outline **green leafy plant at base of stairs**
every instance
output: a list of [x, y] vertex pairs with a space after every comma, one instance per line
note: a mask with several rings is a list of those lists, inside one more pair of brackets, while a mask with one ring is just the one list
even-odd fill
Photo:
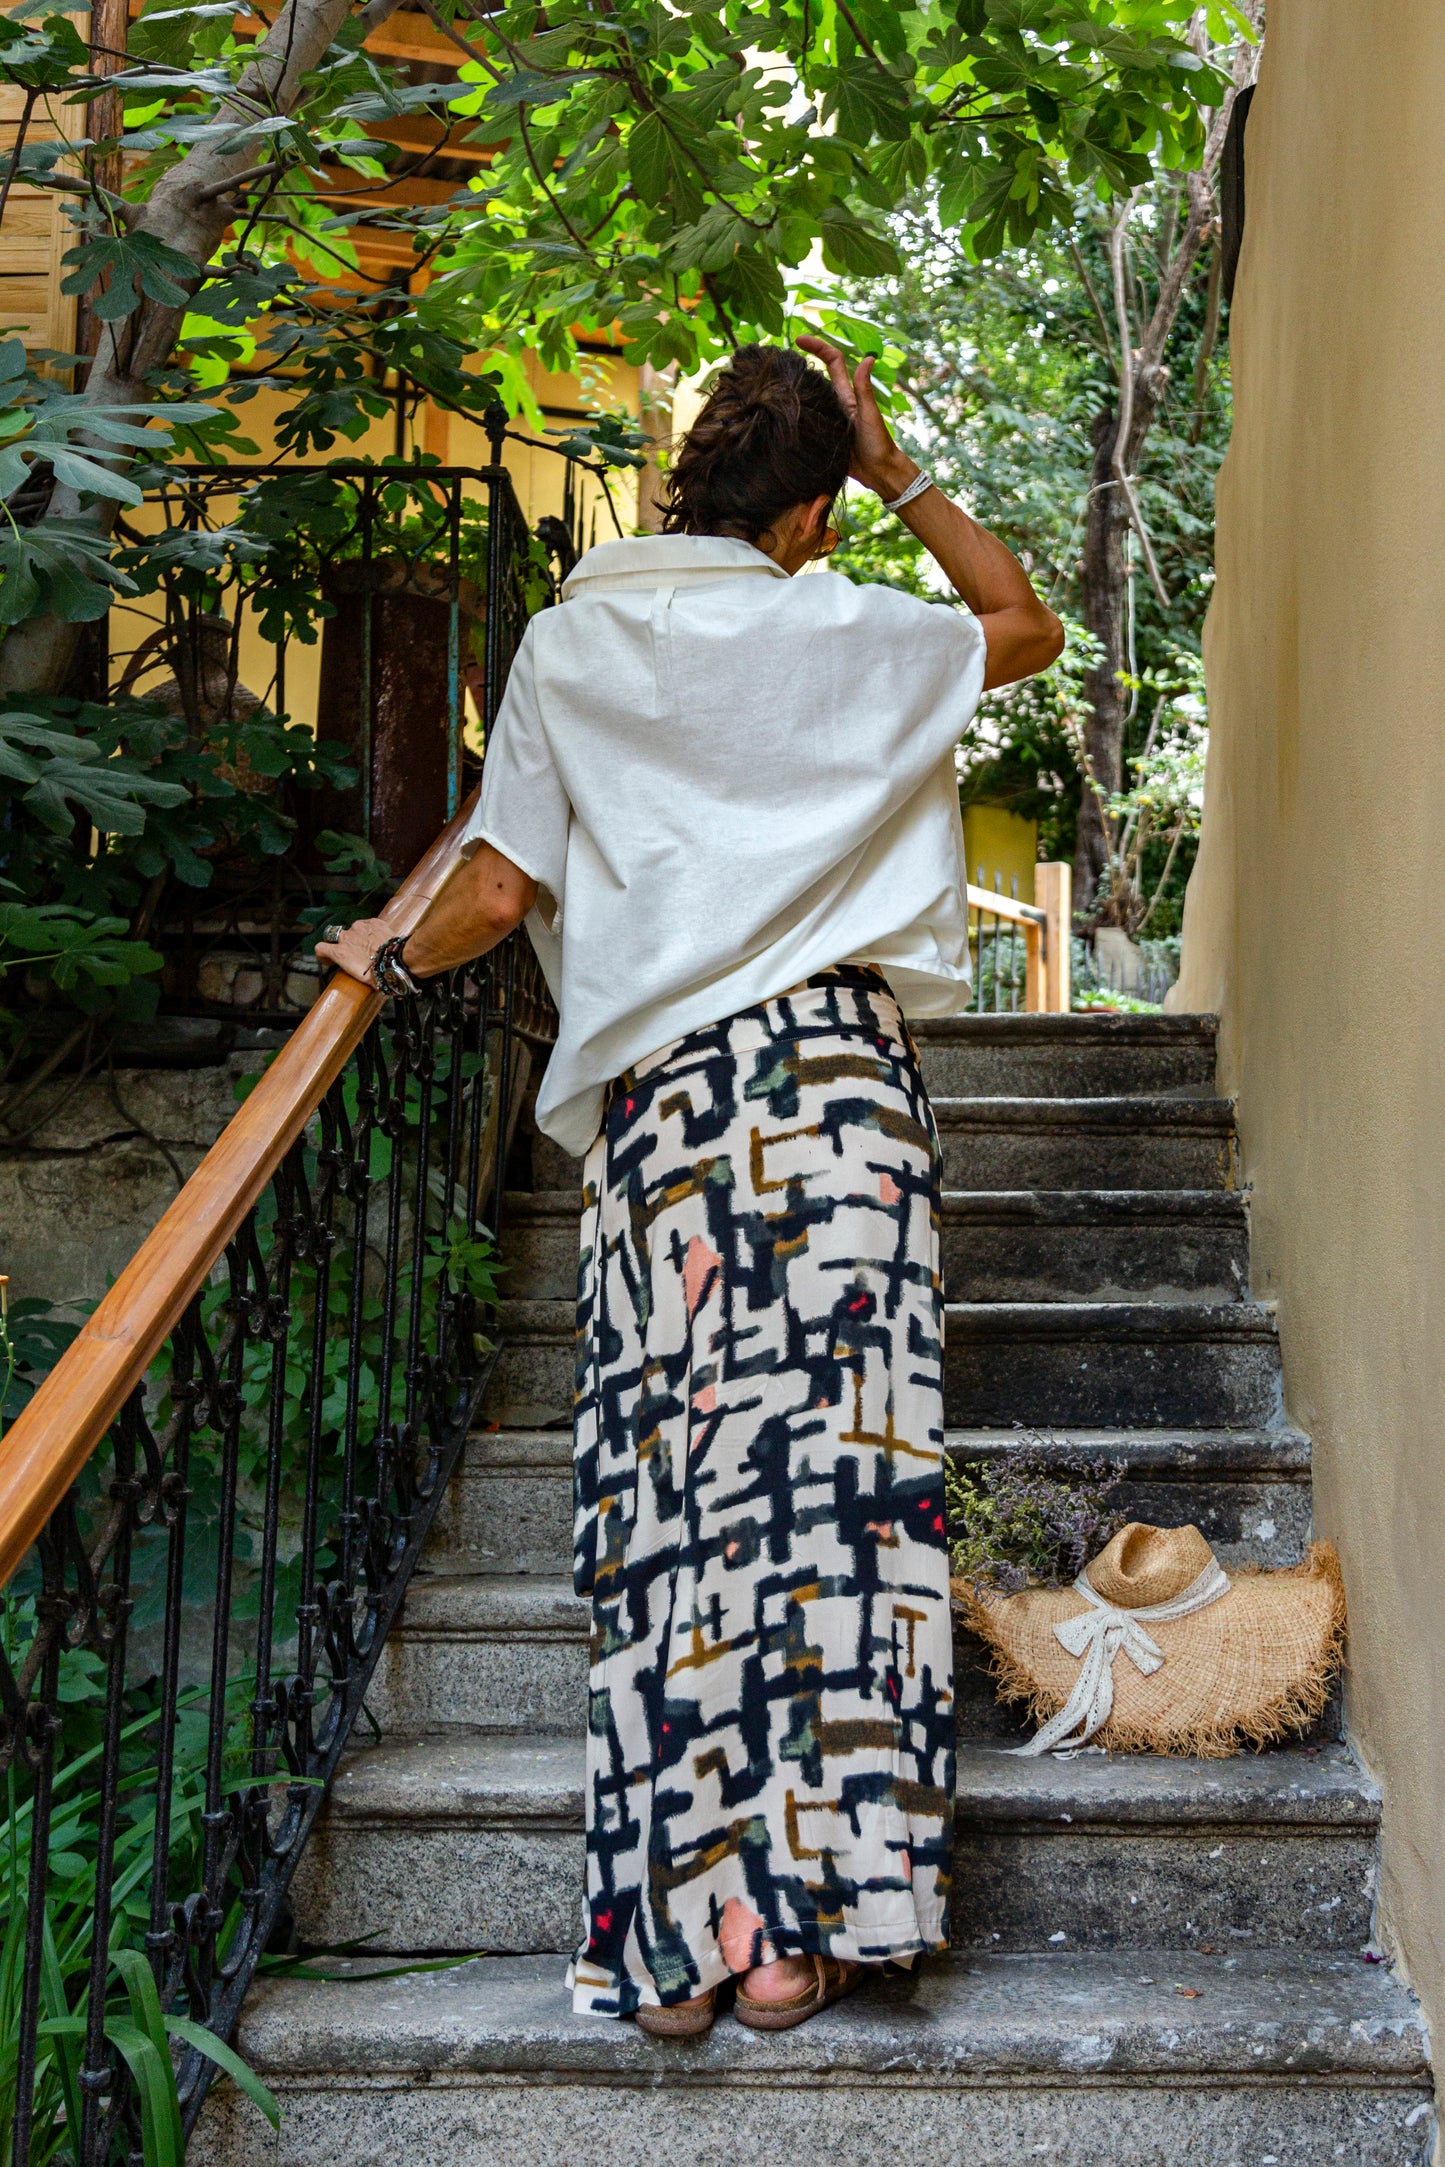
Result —
[[[40, 1971], [41, 2010], [34, 2081], [29, 2167], [64, 2167], [78, 2157], [96, 1899], [104, 1665], [84, 1649], [67, 1651], [61, 1678], [62, 1729], [52, 1795]], [[231, 2047], [189, 2016], [163, 2009], [144, 1943], [150, 1924], [155, 1802], [147, 1788], [153, 1780], [159, 1704], [144, 1693], [127, 1696], [113, 1864], [105, 2038], [134, 2080], [144, 2167], [179, 2167], [184, 2151], [172, 2042], [198, 2050], [231, 2076], [278, 2128], [280, 2112], [272, 2095]], [[34, 1797], [13, 1762], [6, 1773], [6, 1817], [0, 1840], [0, 2154], [11, 2156], [17, 2103], [19, 2021], [29, 1916]], [[194, 1690], [183, 1697], [177, 1718], [169, 1854], [173, 1884], [179, 1892], [198, 1885], [205, 1795], [206, 1731], [203, 1695]], [[245, 1779], [248, 1723], [244, 1705], [251, 1681], [239, 1677], [228, 1695], [234, 1710], [227, 1775], [232, 1783]], [[5, 1597], [1, 1625], [7, 1654], [33, 1630], [34, 1600]], [[234, 1904], [220, 1934], [222, 1951], [240, 1923], [240, 1905]], [[123, 2160], [128, 2137], [123, 2127], [117, 2133], [114, 2156]]]

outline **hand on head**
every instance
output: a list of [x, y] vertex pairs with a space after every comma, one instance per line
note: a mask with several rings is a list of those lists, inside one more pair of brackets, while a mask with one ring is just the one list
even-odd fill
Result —
[[852, 477], [885, 498], [899, 494], [919, 471], [916, 465], [894, 442], [872, 386], [874, 356], [863, 356], [850, 378], [847, 362], [841, 350], [816, 334], [800, 336], [795, 344], [825, 365], [839, 399], [854, 425], [853, 455], [850, 470]]

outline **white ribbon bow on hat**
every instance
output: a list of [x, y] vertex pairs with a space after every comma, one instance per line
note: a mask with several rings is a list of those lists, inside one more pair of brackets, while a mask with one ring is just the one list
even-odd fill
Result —
[[1145, 1623], [1168, 1623], [1206, 1607], [1230, 1592], [1231, 1582], [1215, 1560], [1178, 1596], [1165, 1602], [1128, 1610], [1109, 1603], [1094, 1590], [1084, 1569], [1073, 1586], [1092, 1608], [1053, 1626], [1055, 1636], [1070, 1654], [1083, 1659], [1083, 1668], [1066, 1704], [1025, 1746], [1009, 1750], [1024, 1756], [1079, 1750], [1108, 1722], [1114, 1700], [1113, 1663], [1122, 1649], [1145, 1677], [1158, 1670], [1166, 1658], [1144, 1627]]

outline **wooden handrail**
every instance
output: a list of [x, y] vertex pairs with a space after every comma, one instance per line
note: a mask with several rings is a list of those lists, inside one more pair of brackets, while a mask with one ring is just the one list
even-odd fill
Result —
[[1037, 906], [1023, 904], [1016, 899], [969, 884], [966, 888], [967, 907], [974, 912], [989, 915], [1027, 927], [1044, 925], [1046, 912]]
[[[339, 972], [331, 981], [0, 1443], [0, 1587], [7, 1583], [154, 1359], [379, 1011], [380, 996]], [[1069, 1008], [1069, 867], [1040, 865], [1035, 880], [1047, 875], [1039, 907], [968, 885], [967, 906], [1022, 925], [1028, 945], [1029, 1009], [1062, 1013]], [[460, 863], [458, 841], [472, 806], [469, 800], [409, 875], [380, 916], [399, 934], [413, 929]]]
[[1071, 867], [1064, 862], [1038, 863], [1034, 869], [1035, 902], [1032, 906], [969, 882], [965, 891], [968, 911], [980, 920], [979, 937], [982, 942], [981, 918], [988, 916], [1018, 926], [1024, 933], [1026, 953], [1026, 1011], [1030, 1013], [1067, 1013], [1071, 1006]]
[[[382, 998], [360, 982], [337, 972], [0, 1443], [0, 1587], [6, 1584], [106, 1433], [377, 1014]], [[397, 934], [412, 931], [460, 863], [459, 840], [473, 801], [469, 800], [435, 841], [380, 915]]]

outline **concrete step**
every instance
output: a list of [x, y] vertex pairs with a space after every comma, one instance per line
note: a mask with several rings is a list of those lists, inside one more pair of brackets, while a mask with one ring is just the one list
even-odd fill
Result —
[[546, 1191], [508, 1193], [504, 1201], [502, 1245], [506, 1268], [505, 1289], [509, 1299], [576, 1299], [580, 1245], [581, 1188], [575, 1185]]
[[472, 1434], [435, 1519], [424, 1557], [428, 1573], [571, 1575], [573, 1535], [572, 1434], [569, 1426], [550, 1430], [500, 1430]]
[[[1124, 1189], [1225, 1189], [1236, 1184], [1233, 1102], [1203, 1095], [1129, 1094], [1105, 1096], [935, 1096], [932, 1102], [943, 1152], [945, 1188], [958, 1191]], [[579, 1165], [539, 1137], [532, 1150], [533, 1193], [549, 1197], [579, 1193]]]
[[[960, 1301], [1103, 1299], [1226, 1301], [1237, 1298], [1248, 1276], [1248, 1218], [1244, 1194], [1219, 1189], [1013, 1190], [944, 1193], [942, 1220], [944, 1280], [949, 1299]], [[507, 1296], [514, 1300], [570, 1300], [575, 1296], [579, 1248], [580, 1190], [510, 1194], [504, 1220]]]
[[[1310, 1440], [1294, 1429], [1072, 1429], [1041, 1434], [1046, 1447], [1124, 1466], [1116, 1502], [1127, 1517], [1160, 1526], [1198, 1525], [1225, 1567], [1292, 1565], [1300, 1561], [1311, 1535]], [[994, 1462], [1020, 1446], [1018, 1429], [959, 1429], [946, 1432], [948, 1451], [960, 1462]]]
[[540, 1192], [580, 1188], [582, 1161], [565, 1151], [551, 1139], [534, 1129], [530, 1137], [529, 1153], [532, 1191]]
[[453, 1731], [365, 1747], [342, 1763], [291, 1889], [298, 1934], [310, 1946], [336, 1946], [364, 1939], [378, 1951], [572, 1952], [578, 1938], [585, 1878], [583, 1733], [564, 1736]]
[[589, 1606], [574, 1594], [569, 1576], [443, 1574], [417, 1573], [409, 1587], [402, 1612], [389, 1633], [367, 1696], [367, 1707], [384, 1732], [412, 1734], [452, 1728], [512, 1732], [577, 1732], [585, 1722]]
[[1216, 1020], [1212, 1017], [1143, 1017], [1078, 1014], [1063, 1016], [970, 1016], [912, 1024], [929, 1093], [941, 1097], [1011, 1095], [1066, 1098], [1137, 1093], [1208, 1096], [1214, 1091]]
[[243, 2014], [236, 2043], [284, 2108], [279, 2137], [228, 2083], [213, 2092], [189, 2156], [198, 2166], [391, 2167], [402, 2158], [412, 2167], [558, 2167], [596, 2158], [669, 2167], [796, 2167], [799, 2160], [826, 2159], [831, 2167], [873, 2167], [890, 2157], [973, 2167], [1163, 2167], [1188, 2159], [1196, 2167], [1425, 2167], [1433, 2140], [1428, 2044], [1418, 2006], [1385, 1969], [1338, 1957], [1136, 1952], [958, 1957], [871, 1979], [844, 2003], [788, 2034], [750, 2034], [725, 2015], [701, 2042], [652, 2041], [634, 2024], [573, 2016], [560, 1957], [497, 1957], [426, 1975], [365, 1979], [363, 1962], [326, 1965], [342, 1979], [284, 1978], [256, 1986]]
[[[1268, 1427], [1282, 1420], [1279, 1358], [1272, 1313], [1256, 1304], [1088, 1302], [1026, 1303], [948, 1304], [945, 1359], [945, 1418], [951, 1425], [986, 1426], [1019, 1422], [1052, 1425]], [[502, 1304], [502, 1349], [485, 1404], [485, 1416], [511, 1428], [556, 1427], [570, 1421], [573, 1394], [575, 1314], [571, 1303], [546, 1301]]]
[[[1038, 1099], [1102, 1099], [1124, 1096], [1208, 1098], [1214, 1091], [1216, 1018], [1210, 1017], [1076, 1015], [965, 1016], [911, 1024], [928, 1090], [937, 1099], [1010, 1096]], [[530, 1136], [530, 1186], [537, 1191], [575, 1187], [580, 1177], [580, 1163], [538, 1132]]]
[[[585, 1722], [590, 1611], [563, 1575], [417, 1574], [381, 1656], [366, 1702], [382, 1732], [406, 1736], [441, 1730], [579, 1734]], [[987, 1652], [977, 1638], [955, 1623], [955, 1695], [959, 1735], [1012, 1742], [1028, 1736], [1030, 1725], [1016, 1707], [998, 1700]], [[1304, 1736], [1316, 1744], [1339, 1736], [1338, 1708], [1333, 1708]]]
[[508, 1299], [499, 1304], [500, 1350], [483, 1402], [482, 1415], [485, 1422], [515, 1429], [554, 1428], [571, 1424], [574, 1394], [576, 1302], [559, 1299], [531, 1300]]
[[[959, 1746], [953, 1935], [956, 1946], [995, 1949], [1283, 1946], [1357, 1953], [1370, 1935], [1380, 1796], [1344, 1746], [1286, 1750], [1208, 1762], [1138, 1756], [1082, 1755], [1065, 1762], [1016, 1759], [996, 1744], [972, 1739]], [[584, 1878], [584, 1742], [580, 1731], [569, 1739], [454, 1732], [364, 1748], [339, 1773], [293, 1889], [299, 1935], [308, 1943], [332, 1946], [364, 1938], [378, 1951], [569, 1952], [576, 1942]]]
[[[1060, 1434], [1054, 1443], [1126, 1466], [1118, 1502], [1129, 1517], [1161, 1525], [1198, 1524], [1225, 1565], [1296, 1563], [1310, 1535], [1310, 1441], [1294, 1430], [1176, 1430], [1081, 1430]], [[567, 1574], [572, 1566], [572, 1451], [570, 1429], [481, 1431], [470, 1439], [434, 1524], [426, 1555], [427, 1570], [440, 1574]], [[1019, 1445], [1017, 1430], [979, 1429], [948, 1432], [948, 1449], [964, 1461], [993, 1460]]]
[[1257, 1304], [1107, 1303], [948, 1304], [945, 1343], [945, 1418], [950, 1425], [1037, 1424], [1066, 1427], [1096, 1425], [1139, 1426], [1269, 1427], [1283, 1419], [1279, 1356], [1272, 1313]]
[[1131, 1095], [1111, 1097], [935, 1097], [933, 1107], [943, 1153], [944, 1187], [953, 1191], [1124, 1189], [1227, 1189], [1236, 1185], [1233, 1102], [1216, 1098]]
[[[1206, 1301], [1221, 1303], [1237, 1299], [1248, 1282], [1248, 1225], [1246, 1197], [1233, 1190], [1079, 1190], [946, 1191], [942, 1208], [943, 1275], [947, 1299], [960, 1302], [1093, 1300]], [[524, 1291], [513, 1279], [508, 1292]]]
[[1060, 1946], [1099, 1949], [1167, 1946], [1217, 1949], [1292, 1947], [1357, 1954], [1370, 1938], [1375, 1893], [1380, 1793], [1344, 1745], [1297, 1747], [1206, 1762], [1161, 1756], [1086, 1754], [1067, 1760], [1019, 1759], [995, 1742], [973, 1739], [960, 1743], [953, 1941], [960, 1947], [1022, 1949]]

